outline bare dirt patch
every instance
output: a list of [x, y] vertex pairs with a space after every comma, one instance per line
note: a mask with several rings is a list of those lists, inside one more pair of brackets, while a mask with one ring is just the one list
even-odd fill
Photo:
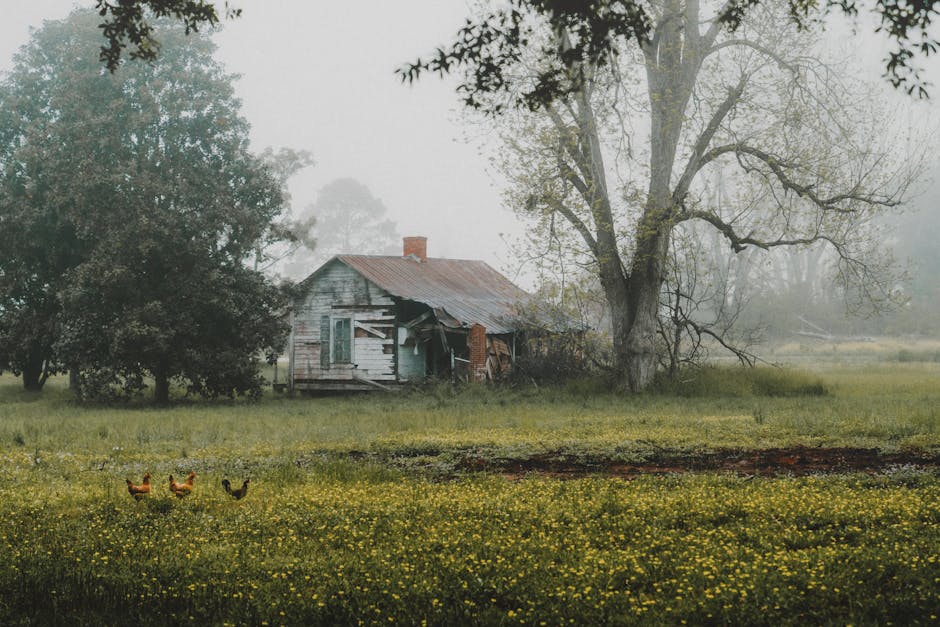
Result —
[[820, 448], [799, 446], [788, 448], [760, 449], [726, 449], [697, 453], [664, 452], [656, 457], [636, 463], [626, 463], [619, 460], [546, 454], [523, 459], [502, 460], [465, 457], [458, 464], [459, 470], [500, 473], [510, 478], [520, 478], [532, 474], [560, 478], [577, 478], [587, 476], [606, 476], [630, 478], [642, 475], [658, 475], [700, 472], [730, 472], [746, 476], [801, 476], [805, 475], [860, 472], [867, 473], [881, 473], [900, 468], [929, 471], [940, 471], [940, 454], [926, 451], [906, 451], [886, 454], [878, 449], [856, 448]]

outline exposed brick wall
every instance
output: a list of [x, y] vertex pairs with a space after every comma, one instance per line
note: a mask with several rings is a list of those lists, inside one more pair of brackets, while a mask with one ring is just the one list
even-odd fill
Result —
[[479, 324], [474, 324], [469, 331], [468, 340], [470, 365], [469, 366], [471, 380], [478, 381], [484, 381], [486, 376], [486, 361], [487, 357], [486, 340], [486, 332], [485, 327]]
[[421, 236], [403, 237], [403, 256], [415, 255], [421, 262], [425, 262], [427, 259], [427, 238]]

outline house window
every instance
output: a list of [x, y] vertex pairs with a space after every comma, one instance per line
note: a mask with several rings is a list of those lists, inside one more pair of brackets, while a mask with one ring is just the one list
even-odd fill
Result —
[[337, 318], [333, 320], [333, 359], [334, 363], [351, 363], [351, 358], [352, 326], [350, 318]]

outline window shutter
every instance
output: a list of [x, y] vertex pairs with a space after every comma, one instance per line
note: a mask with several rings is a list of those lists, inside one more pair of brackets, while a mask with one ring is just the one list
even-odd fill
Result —
[[320, 335], [320, 365], [322, 370], [328, 370], [330, 366], [330, 351], [331, 347], [330, 336], [330, 317], [326, 315], [321, 316]]
[[351, 319], [347, 318], [339, 318], [334, 320], [333, 335], [333, 346], [332, 357], [333, 363], [340, 363], [347, 364], [351, 362]]

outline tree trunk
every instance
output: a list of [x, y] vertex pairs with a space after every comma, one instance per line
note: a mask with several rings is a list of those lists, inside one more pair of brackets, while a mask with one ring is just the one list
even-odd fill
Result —
[[[643, 315], [631, 317], [629, 303], [626, 299], [613, 298], [608, 294], [608, 303], [611, 309], [612, 321], [612, 335], [614, 354], [614, 367], [617, 378], [616, 385], [620, 391], [638, 392], [648, 387], [653, 381], [657, 364], [656, 337], [658, 321], [655, 313], [658, 309], [658, 286], [652, 308], [653, 314], [649, 315], [650, 306], [645, 307]], [[649, 304], [649, 296], [641, 299]]]
[[[646, 389], [652, 382], [656, 372], [657, 360], [657, 339], [664, 269], [668, 254], [669, 242], [669, 230], [658, 215], [664, 210], [648, 210], [645, 217], [650, 218], [649, 227], [642, 227], [640, 232], [647, 234], [638, 241], [630, 273], [629, 286], [631, 308], [629, 329], [626, 345], [626, 382], [630, 390], [634, 392]], [[665, 206], [665, 201], [660, 201], [660, 206]]]
[[[662, 272], [665, 250], [660, 250], [661, 257], [649, 260], [642, 269], [635, 266], [628, 283], [625, 279], [604, 281], [605, 295], [611, 312], [614, 365], [617, 378], [616, 386], [622, 391], [638, 392], [648, 387], [652, 382], [656, 371], [657, 359], [657, 347], [656, 343]], [[662, 249], [662, 241], [668, 242], [668, 236], [655, 237], [654, 249]]]
[[614, 364], [616, 380], [616, 387], [621, 391], [630, 391], [629, 380], [625, 375], [628, 369], [629, 359], [627, 346], [630, 330], [629, 321], [629, 302], [626, 289], [615, 290], [605, 289], [607, 303], [610, 309]]
[[155, 403], [163, 405], [169, 403], [169, 379], [165, 370], [164, 369], [160, 369], [154, 372], [155, 385], [154, 390], [154, 399]]
[[24, 390], [37, 392], [42, 390], [44, 381], [42, 375], [42, 367], [34, 368], [32, 363], [24, 367], [22, 374]]
[[634, 392], [642, 391], [652, 383], [656, 371], [657, 359], [657, 348], [656, 341], [661, 280], [648, 279], [648, 281], [632, 291], [636, 308], [626, 339], [626, 363], [623, 371], [628, 389]]
[[[698, 0], [664, 0], [662, 17], [656, 27], [656, 35], [644, 47], [650, 102], [650, 188], [644, 212], [635, 230], [636, 249], [628, 272], [624, 266], [607, 184], [602, 147], [588, 89], [582, 90], [572, 111], [576, 118], [578, 141], [570, 141], [570, 129], [556, 112], [548, 110], [560, 137], [557, 157], [560, 180], [568, 182], [578, 190], [591, 214], [594, 232], [570, 210], [563, 216], [580, 232], [598, 264], [598, 275], [611, 311], [614, 363], [618, 387], [624, 391], [638, 392], [650, 386], [656, 373], [660, 301], [671, 231], [677, 203], [671, 190], [672, 175], [686, 110], [704, 50], [711, 46], [711, 39], [704, 42], [698, 36]], [[575, 65], [572, 70], [583, 72], [583, 66]]]
[[35, 354], [31, 354], [24, 365], [22, 376], [24, 389], [30, 391], [37, 392], [41, 391], [47, 378], [46, 370], [44, 366], [45, 362], [41, 355]]
[[655, 315], [649, 315], [645, 312], [636, 318], [627, 338], [627, 348], [626, 352], [627, 360], [625, 371], [626, 381], [630, 391], [637, 392], [646, 389], [652, 382], [656, 372], [657, 359], [656, 342], [657, 319]]
[[672, 326], [668, 327], [663, 330], [663, 336], [669, 338], [667, 349], [669, 358], [668, 375], [669, 379], [674, 380], [677, 375], [679, 367], [680, 351], [682, 340], [682, 321], [680, 316], [681, 298], [681, 292], [677, 283], [675, 291], [669, 295], [671, 300], [674, 297], [670, 304], [672, 311], [669, 320]]

